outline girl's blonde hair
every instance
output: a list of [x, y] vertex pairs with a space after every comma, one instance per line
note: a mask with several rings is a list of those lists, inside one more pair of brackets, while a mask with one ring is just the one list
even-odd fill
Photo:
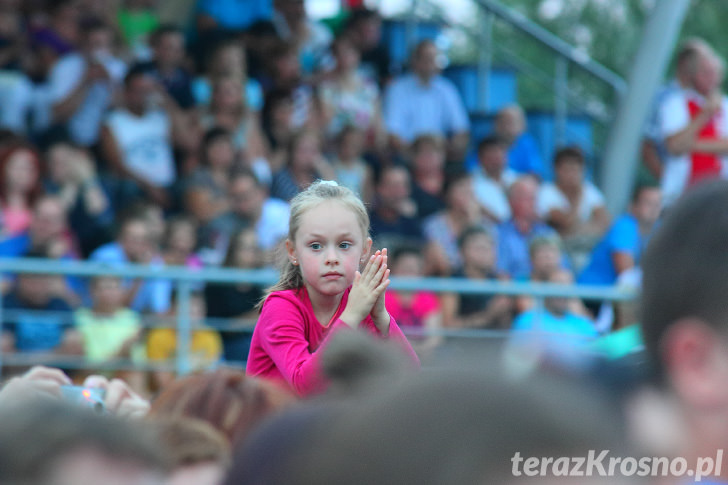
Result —
[[[300, 225], [303, 214], [310, 209], [324, 202], [331, 201], [338, 201], [354, 213], [361, 228], [365, 241], [369, 236], [369, 226], [370, 222], [367, 210], [360, 198], [355, 195], [351, 190], [333, 181], [317, 180], [306, 189], [298, 194], [291, 200], [288, 239], [291, 243], [295, 243], [295, 237]], [[263, 303], [272, 292], [300, 288], [304, 286], [303, 278], [299, 267], [295, 265], [289, 260], [285, 247], [281, 246], [279, 250], [278, 260], [280, 269], [280, 279], [276, 284], [266, 289], [265, 293], [258, 305], [260, 309]]]

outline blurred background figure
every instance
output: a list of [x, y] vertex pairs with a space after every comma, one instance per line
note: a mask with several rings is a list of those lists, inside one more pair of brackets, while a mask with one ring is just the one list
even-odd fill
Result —
[[463, 103], [451, 82], [440, 76], [441, 68], [438, 59], [438, 49], [432, 41], [424, 40], [414, 48], [411, 58], [411, 73], [397, 79], [388, 85], [385, 95], [384, 108], [384, 117], [390, 144], [395, 153], [404, 154], [408, 145], [420, 134], [435, 134], [447, 138], [446, 152], [448, 160], [459, 161], [463, 159], [469, 138], [470, 124]]
[[520, 174], [530, 174], [542, 180], [545, 175], [545, 166], [535, 139], [526, 130], [526, 120], [524, 110], [519, 105], [510, 105], [503, 108], [496, 113], [494, 128], [495, 135], [504, 142], [507, 152], [508, 168]]
[[[421, 359], [428, 357], [442, 341], [442, 337], [435, 333], [443, 327], [443, 314], [440, 301], [435, 293], [427, 291], [390, 290], [386, 294], [386, 306], [389, 313], [408, 336], [413, 348]], [[390, 256], [391, 276], [398, 278], [416, 278], [424, 276], [425, 264], [421, 248], [414, 246], [403, 246], [394, 250]], [[416, 332], [423, 332], [422, 336]]]
[[[243, 362], [247, 359], [252, 333], [253, 324], [257, 319], [258, 313], [256, 306], [263, 296], [263, 289], [257, 285], [247, 283], [229, 284], [208, 283], [205, 287], [204, 294], [211, 326], [219, 328], [223, 343], [224, 355], [225, 360], [229, 362]], [[259, 246], [256, 233], [253, 229], [247, 228], [235, 233], [231, 238], [227, 254], [222, 264], [224, 268], [259, 269], [264, 265], [263, 249]], [[214, 319], [234, 319], [222, 323], [227, 323], [224, 329], [219, 327]]]

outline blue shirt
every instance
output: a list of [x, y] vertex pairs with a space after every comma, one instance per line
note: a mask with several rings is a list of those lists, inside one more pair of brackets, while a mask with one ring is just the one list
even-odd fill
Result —
[[259, 20], [271, 20], [273, 15], [272, 0], [199, 0], [197, 8], [199, 13], [205, 14], [213, 18], [222, 28], [236, 30], [244, 30]]
[[613, 260], [613, 253], [618, 252], [628, 253], [633, 259], [636, 265], [638, 265], [642, 250], [648, 239], [641, 236], [637, 219], [632, 214], [626, 214], [617, 219], [604, 237], [595, 247], [592, 252], [590, 261], [576, 280], [579, 284], [610, 285], [616, 282], [618, 275]]
[[392, 82], [386, 91], [384, 103], [384, 119], [387, 131], [397, 136], [406, 142], [412, 142], [418, 135], [431, 134], [445, 136], [460, 132], [468, 131], [470, 127], [469, 119], [461, 99], [454, 85], [448, 80], [440, 76], [435, 77], [430, 80], [429, 84], [425, 85], [413, 74], [408, 74]]
[[543, 312], [532, 310], [524, 312], [516, 318], [513, 324], [513, 331], [525, 331], [582, 337], [594, 338], [599, 335], [592, 322], [587, 318], [577, 315], [568, 312], [561, 316], [556, 315], [545, 309]]
[[28, 252], [31, 247], [31, 239], [28, 231], [27, 231], [0, 241], [0, 257], [11, 258], [19, 257]]
[[595, 340], [598, 335], [591, 321], [583, 317], [568, 313], [558, 316], [545, 309], [542, 313], [534, 310], [522, 313], [514, 322], [511, 342], [517, 346], [521, 346], [529, 352], [547, 360], [556, 362], [560, 365], [578, 369], [590, 364], [589, 344]]
[[[10, 293], [4, 298], [3, 305], [6, 310], [19, 311], [16, 315], [7, 319], [2, 328], [14, 334], [16, 350], [23, 352], [36, 352], [52, 350], [61, 343], [65, 330], [71, 327], [71, 307], [63, 301], [57, 298], [51, 298], [44, 307], [32, 308], [20, 300], [15, 293]], [[44, 312], [60, 312], [57, 314], [44, 314]]]
[[[145, 279], [139, 288], [131, 305], [131, 309], [141, 312], [166, 313], [170, 308], [172, 292], [172, 281], [161, 279]], [[129, 262], [127, 257], [119, 243], [113, 242], [100, 247], [90, 255], [89, 260], [97, 262], [122, 265]], [[157, 256], [149, 266], [159, 268], [163, 267], [163, 261]], [[125, 287], [129, 287], [133, 283], [130, 279], [123, 282]]]
[[526, 279], [530, 276], [531, 268], [529, 246], [532, 239], [541, 236], [549, 236], [556, 235], [555, 230], [542, 222], [537, 222], [532, 225], [529, 233], [524, 234], [519, 231], [511, 219], [498, 225], [497, 230], [497, 267], [499, 272], [508, 274], [515, 279]]
[[[17, 258], [21, 257], [30, 251], [32, 247], [32, 240], [28, 230], [15, 236], [10, 237], [4, 240], [0, 241], [0, 257], [5, 258]], [[84, 290], [83, 279], [77, 276], [68, 275], [64, 277], [70, 289], [79, 296], [83, 296]], [[69, 261], [77, 259], [72, 255], [66, 254], [59, 259], [63, 261]]]
[[543, 179], [546, 175], [544, 172], [544, 164], [538, 147], [536, 141], [533, 136], [526, 132], [519, 136], [509, 148], [507, 153], [508, 167], [516, 172], [524, 174], [535, 174]]

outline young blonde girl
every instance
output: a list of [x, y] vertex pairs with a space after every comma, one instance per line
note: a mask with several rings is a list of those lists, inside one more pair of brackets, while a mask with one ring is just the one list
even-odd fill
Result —
[[263, 302], [260, 316], [254, 331], [247, 366], [247, 374], [285, 382], [302, 396], [325, 390], [326, 384], [320, 369], [319, 357], [331, 334], [348, 329], [362, 329], [380, 337], [397, 341], [417, 364], [417, 357], [402, 332], [386, 310], [384, 296], [389, 280], [386, 248], [370, 255], [372, 241], [368, 236], [369, 218], [363, 203], [348, 189], [330, 181], [318, 181], [292, 199], [288, 238], [286, 242], [287, 257], [278, 283], [270, 288]]

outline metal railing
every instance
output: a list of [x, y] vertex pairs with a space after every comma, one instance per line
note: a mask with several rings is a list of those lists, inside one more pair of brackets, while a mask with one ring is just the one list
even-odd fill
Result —
[[[180, 376], [190, 372], [190, 348], [191, 336], [195, 327], [190, 317], [190, 300], [197, 283], [251, 284], [267, 286], [277, 281], [278, 275], [274, 269], [240, 269], [218, 268], [191, 269], [182, 267], [153, 267], [132, 264], [114, 265], [85, 261], [46, 260], [33, 258], [0, 258], [0, 274], [38, 274], [88, 277], [111, 276], [122, 278], [136, 278], [173, 281], [177, 291], [176, 327], [177, 349], [174, 369]], [[611, 286], [586, 286], [539, 283], [508, 282], [457, 278], [403, 278], [391, 277], [391, 289], [408, 291], [424, 290], [438, 293], [447, 292], [465, 294], [528, 296], [534, 298], [536, 310], [543, 309], [543, 298], [554, 297], [577, 298], [618, 302], [631, 301], [637, 296], [634, 291]], [[503, 335], [503, 331], [474, 330], [470, 329], [456, 330], [442, 329], [436, 335], [468, 337], [491, 335]], [[0, 298], [0, 322], [7, 321]], [[106, 362], [102, 367], [113, 367], [113, 363]], [[0, 371], [3, 365], [3, 357], [0, 353]], [[53, 357], [54, 362], [64, 359]]]
[[[585, 113], [601, 128], [605, 138], [614, 116], [613, 108], [625, 93], [627, 88], [626, 81], [619, 75], [592, 59], [585, 53], [545, 29], [515, 10], [506, 7], [494, 0], [473, 0], [481, 12], [482, 21], [476, 34], [483, 51], [478, 58], [480, 95], [484, 106], [488, 96], [488, 73], [494, 56], [499, 50], [505, 53], [500, 57], [500, 61], [517, 69], [541, 88], [553, 93], [554, 124], [555, 146], [565, 144], [569, 133], [567, 121], [571, 106]], [[542, 69], [506, 47], [508, 42], [493, 42], [495, 19], [510, 26], [514, 30], [530, 38], [555, 56], [553, 72], [547, 74], [550, 80], [544, 78]], [[614, 98], [613, 102], [594, 103], [585, 93], [576, 94], [569, 81], [573, 66], [592, 79], [602, 83], [608, 87]]]

